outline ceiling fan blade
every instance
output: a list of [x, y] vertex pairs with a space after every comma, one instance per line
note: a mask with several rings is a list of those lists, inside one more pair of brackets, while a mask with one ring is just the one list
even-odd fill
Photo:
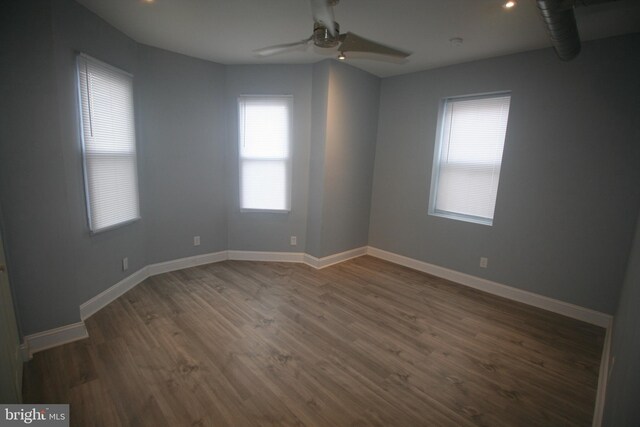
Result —
[[308, 38], [297, 42], [275, 45], [262, 48], [254, 50], [253, 52], [261, 56], [267, 56], [272, 55], [286, 51], [294, 47], [301, 46], [307, 44], [311, 41], [312, 37]]
[[361, 37], [350, 32], [348, 32], [339, 36], [342, 42], [338, 49], [340, 52], [365, 52], [397, 57], [401, 58], [405, 58], [411, 55], [410, 53], [392, 48], [367, 39]]
[[330, 0], [310, 0], [313, 18], [315, 22], [321, 22], [327, 29], [332, 36], [335, 36], [336, 33], [334, 16], [333, 9], [329, 1]]

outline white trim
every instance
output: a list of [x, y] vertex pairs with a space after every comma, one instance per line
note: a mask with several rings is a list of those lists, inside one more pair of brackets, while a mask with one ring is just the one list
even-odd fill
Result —
[[84, 303], [80, 305], [80, 315], [82, 320], [85, 320], [110, 303], [149, 277], [159, 274], [216, 262], [228, 260], [227, 251], [221, 251], [213, 253], [194, 256], [149, 265], [142, 268]]
[[[369, 255], [452, 281], [467, 286], [586, 322], [609, 329], [605, 346], [608, 353], [610, 345], [610, 324], [613, 317], [607, 314], [487, 280], [369, 246], [367, 246], [320, 258], [301, 252], [278, 252], [227, 250], [148, 265], [122, 280], [84, 303], [80, 307], [80, 314], [83, 321], [149, 277], [155, 275], [196, 266], [228, 260], [235, 260], [304, 263], [316, 269], [320, 269], [364, 255]], [[25, 342], [21, 347], [23, 356], [88, 336], [83, 322], [31, 335], [25, 338]], [[605, 361], [608, 365], [608, 354]]]
[[285, 262], [303, 263], [305, 253], [299, 252], [277, 252], [255, 251], [228, 250], [228, 260], [258, 261]]
[[601, 427], [603, 418], [607, 387], [610, 370], [614, 365], [610, 365], [611, 361], [610, 359], [612, 342], [613, 326], [613, 321], [611, 321], [607, 327], [604, 344], [602, 352], [601, 361], [599, 372], [598, 385], [593, 418], [592, 427]]
[[304, 263], [316, 269], [320, 269], [354, 258], [365, 255], [368, 251], [366, 246], [321, 258], [317, 258], [309, 254], [301, 252], [278, 252], [256, 251], [247, 251], [231, 250], [227, 251], [229, 260], [257, 261], [278, 262], [283, 262]]
[[34, 353], [89, 337], [88, 332], [83, 321], [76, 323], [26, 336], [25, 335], [24, 342], [20, 349], [27, 352], [27, 358], [30, 359]]
[[165, 262], [148, 265], [146, 268], [148, 273], [147, 276], [148, 277], [169, 272], [198, 266], [223, 261], [228, 259], [228, 255], [227, 251], [220, 251], [218, 252], [193, 256]]
[[81, 319], [85, 320], [128, 291], [149, 277], [160, 274], [183, 269], [228, 260], [226, 259], [240, 260], [263, 261], [298, 262], [303, 262], [303, 253], [240, 251], [220, 251], [218, 252], [194, 256], [149, 265], [144, 267], [87, 301], [80, 305], [80, 313]]
[[592, 427], [601, 427], [610, 365], [613, 316], [561, 301], [466, 274], [369, 246], [367, 246], [320, 258], [305, 253], [228, 250], [179, 259], [146, 266], [84, 303], [80, 306], [81, 322], [26, 336], [20, 350], [24, 361], [28, 361], [34, 353], [89, 337], [84, 321], [89, 317], [149, 277], [155, 275], [191, 267], [228, 260], [237, 260], [304, 263], [316, 269], [320, 269], [364, 255], [369, 255], [436, 276], [476, 289], [606, 328], [606, 333], [601, 360]]
[[428, 263], [369, 246], [366, 254], [379, 258], [439, 277], [476, 289], [512, 300], [520, 302], [605, 328], [609, 326], [613, 316], [607, 314], [527, 291], [509, 286]]
[[229, 260], [284, 262], [305, 263], [315, 268], [323, 268], [358, 256], [365, 255], [367, 251], [366, 246], [319, 259], [303, 253], [283, 252], [247, 251], [229, 250], [183, 258], [149, 265], [144, 267], [87, 301], [80, 305], [80, 318], [85, 320], [149, 277], [160, 274], [192, 267]]
[[367, 254], [368, 248], [367, 246], [353, 249], [341, 253], [335, 254], [320, 258], [317, 258], [311, 255], [304, 253], [304, 263], [316, 269], [321, 269], [333, 265], [358, 257], [362, 256]]
[[148, 277], [148, 267], [144, 267], [87, 301], [80, 305], [80, 316], [83, 321], [91, 316], [122, 295], [137, 285]]

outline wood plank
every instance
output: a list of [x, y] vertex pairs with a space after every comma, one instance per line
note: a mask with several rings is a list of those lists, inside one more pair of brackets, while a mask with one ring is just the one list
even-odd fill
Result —
[[407, 425], [470, 426], [479, 425], [584, 426], [591, 425], [604, 329], [485, 293], [371, 257], [361, 257], [319, 271], [300, 264], [236, 261], [226, 261], [151, 277], [87, 320], [90, 338], [36, 354], [25, 368], [24, 402], [71, 403], [72, 425], [136, 426], [141, 425], [298, 425], [321, 426], [362, 425]]

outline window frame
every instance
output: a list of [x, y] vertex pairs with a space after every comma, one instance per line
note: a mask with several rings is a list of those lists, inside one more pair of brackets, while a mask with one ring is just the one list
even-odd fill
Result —
[[[294, 99], [293, 95], [287, 94], [279, 94], [275, 95], [263, 94], [259, 95], [244, 94], [237, 96], [237, 127], [238, 135], [237, 139], [238, 161], [238, 204], [240, 213], [264, 213], [289, 214], [292, 209], [292, 177], [293, 137], [293, 129]], [[242, 142], [243, 144], [241, 125], [242, 104], [244, 100], [268, 100], [271, 99], [286, 100], [288, 115], [288, 130], [287, 153], [287, 158], [282, 160], [285, 165], [285, 178], [284, 185], [286, 208], [282, 209], [254, 208], [246, 208], [242, 206], [243, 176], [243, 162], [248, 160], [253, 161], [274, 161], [274, 159], [244, 159], [242, 155]]]
[[[135, 94], [133, 86], [134, 75], [130, 73], [82, 52], [76, 52], [76, 91], [77, 95], [78, 127], [82, 160], [82, 169], [85, 203], [87, 218], [87, 224], [90, 234], [94, 235], [113, 230], [136, 222], [142, 218], [141, 212], [138, 159], [137, 134], [137, 126], [135, 111]], [[134, 174], [136, 194], [136, 216], [101, 228], [95, 229], [93, 224], [91, 202], [92, 199], [88, 174], [87, 157], [88, 156], [85, 138], [85, 133], [81, 81], [81, 61], [92, 62], [100, 66], [131, 79], [131, 89], [132, 105], [131, 111], [133, 116], [131, 119], [133, 124], [134, 142], [133, 162], [135, 169]]]
[[[461, 95], [445, 97], [440, 100], [439, 106], [436, 132], [435, 145], [433, 152], [433, 159], [429, 198], [428, 203], [428, 214], [434, 216], [466, 222], [489, 226], [493, 226], [495, 218], [495, 207], [497, 204], [497, 193], [492, 217], [488, 218], [448, 211], [436, 209], [437, 195], [437, 190], [439, 185], [440, 173], [440, 163], [443, 145], [443, 140], [445, 133], [445, 122], [447, 105], [451, 102], [469, 101], [483, 99], [509, 97], [511, 102], [512, 93], [509, 89], [502, 91], [490, 92], [468, 95]], [[502, 169], [502, 162], [504, 155], [504, 148], [506, 144], [509, 118], [510, 106], [505, 127], [505, 135], [503, 143], [503, 154], [500, 160], [500, 169]], [[499, 179], [498, 184], [496, 191], [499, 191]]]

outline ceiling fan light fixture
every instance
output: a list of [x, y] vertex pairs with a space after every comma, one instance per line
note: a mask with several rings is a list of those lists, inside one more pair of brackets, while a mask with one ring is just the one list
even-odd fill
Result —
[[[316, 47], [335, 50], [341, 53], [337, 58], [343, 62], [346, 58], [344, 52], [361, 52], [370, 54], [390, 56], [398, 58], [407, 58], [411, 53], [392, 48], [390, 47], [362, 37], [350, 32], [340, 34], [340, 25], [333, 20], [333, 13], [332, 6], [337, 3], [337, 0], [310, 0], [313, 14], [314, 21], [313, 32], [309, 38], [296, 42], [270, 46], [253, 51], [261, 56], [266, 56], [280, 53], [299, 46], [305, 48], [311, 43]], [[330, 22], [331, 25], [326, 24]]]

